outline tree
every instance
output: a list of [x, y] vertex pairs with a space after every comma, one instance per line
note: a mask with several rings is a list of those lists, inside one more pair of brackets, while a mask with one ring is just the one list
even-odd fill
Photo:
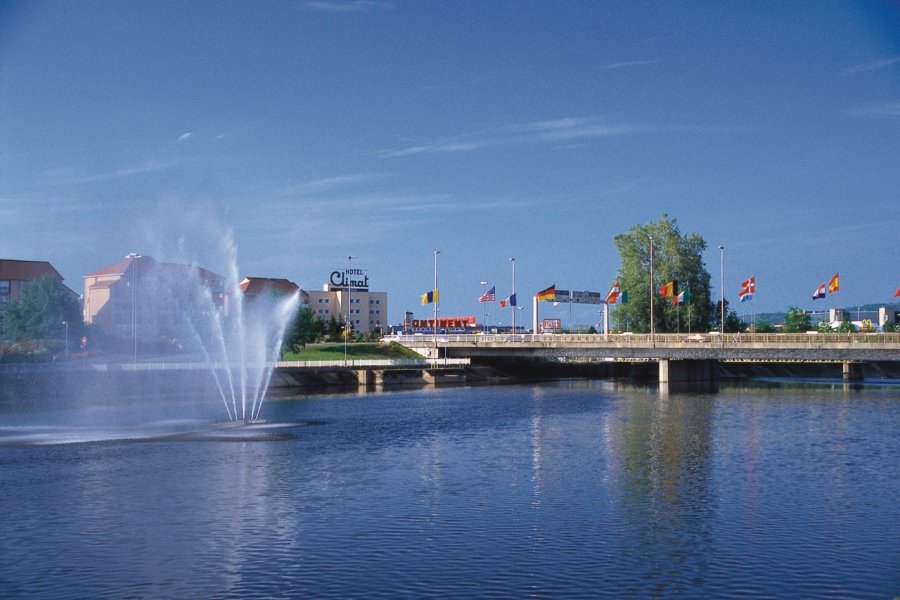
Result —
[[67, 329], [70, 337], [80, 336], [83, 330], [83, 316], [78, 302], [59, 280], [52, 277], [47, 276], [42, 278], [28, 282], [23, 285], [21, 296], [16, 300], [9, 303], [4, 320], [5, 336], [8, 340], [15, 341], [28, 339], [35, 340], [63, 339]]
[[839, 333], [856, 333], [857, 329], [855, 325], [850, 321], [849, 317], [845, 316], [840, 325], [835, 329]]
[[[706, 248], [706, 241], [698, 234], [682, 235], [675, 219], [671, 219], [664, 213], [658, 222], [645, 225], [636, 225], [627, 233], [617, 235], [614, 239], [620, 255], [621, 264], [618, 277], [621, 289], [628, 291], [629, 301], [614, 308], [617, 322], [627, 321], [631, 330], [645, 332], [650, 331], [650, 237], [653, 244], [654, 287], [653, 294], [654, 330], [660, 332], [692, 329], [701, 331], [710, 321], [711, 304], [710, 299], [710, 276], [703, 263], [702, 253]], [[689, 289], [690, 303], [678, 307], [674, 306], [671, 298], [664, 298], [657, 292], [660, 286], [673, 280], [678, 282], [679, 290]]]
[[296, 350], [304, 348], [307, 344], [316, 340], [323, 336], [324, 332], [324, 324], [321, 320], [316, 318], [313, 312], [309, 307], [301, 306], [298, 310], [297, 314], [290, 328], [286, 333], [283, 345], [286, 350]]
[[[724, 300], [725, 310], [725, 322], [724, 333], [737, 333], [746, 329], [747, 325], [737, 314], [734, 310], [729, 307], [729, 303], [727, 299]], [[709, 331], [720, 331], [721, 309], [722, 301], [718, 300], [714, 304], [710, 313]]]
[[760, 318], [757, 322], [755, 326], [755, 333], [771, 333], [775, 332], [775, 328], [768, 320]]
[[796, 306], [789, 306], [787, 314], [785, 318], [784, 327], [784, 332], [789, 333], [802, 333], [812, 329], [810, 315], [804, 310]]

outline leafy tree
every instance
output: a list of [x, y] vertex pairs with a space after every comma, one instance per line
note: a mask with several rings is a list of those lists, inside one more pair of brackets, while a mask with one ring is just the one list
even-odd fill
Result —
[[896, 323], [890, 321], [886, 321], [882, 327], [882, 331], [886, 333], [892, 333], [900, 331], [900, 326]]
[[761, 319], [756, 322], [755, 328], [756, 333], [771, 333], [775, 332], [775, 327], [765, 319]]
[[849, 317], [845, 316], [841, 323], [836, 330], [839, 333], [856, 333], [857, 329], [855, 325], [850, 321]]
[[324, 324], [321, 320], [316, 318], [312, 310], [308, 307], [303, 306], [298, 309], [297, 314], [290, 328], [286, 333], [283, 346], [287, 349], [302, 349], [309, 343], [318, 339], [324, 334]]
[[785, 333], [802, 333], [812, 329], [810, 315], [804, 310], [796, 306], [789, 306], [787, 314], [785, 318], [784, 329]]
[[[618, 323], [627, 320], [631, 330], [645, 332], [650, 331], [650, 238], [652, 237], [653, 251], [654, 289], [652, 294], [655, 332], [676, 331], [678, 318], [684, 331], [690, 328], [700, 330], [709, 324], [712, 305], [710, 299], [710, 276], [703, 263], [702, 253], [706, 248], [706, 241], [698, 234], [682, 235], [675, 219], [671, 219], [664, 213], [658, 222], [633, 226], [629, 232], [617, 235], [614, 239], [620, 255], [621, 264], [618, 278], [621, 289], [629, 291], [629, 302], [615, 307], [615, 317]], [[670, 298], [663, 298], [658, 292], [659, 286], [676, 279], [680, 291], [689, 288], [690, 303], [676, 308]]]
[[821, 320], [816, 326], [815, 330], [819, 333], [833, 333], [835, 330], [827, 320]]
[[[747, 328], [746, 323], [738, 316], [734, 310], [730, 309], [728, 300], [725, 298], [725, 322], [724, 333], [739, 333]], [[713, 306], [710, 314], [709, 331], [720, 331], [721, 310], [722, 302], [720, 299]]]
[[50, 276], [24, 283], [20, 298], [9, 303], [4, 320], [5, 336], [8, 340], [17, 341], [26, 339], [37, 340], [55, 339], [63, 340], [67, 326], [70, 338], [80, 336], [83, 329], [83, 317], [78, 301], [68, 292], [60, 281]]
[[343, 338], [344, 323], [338, 321], [333, 314], [325, 328], [324, 334], [327, 341], [332, 342], [337, 342], [342, 340]]

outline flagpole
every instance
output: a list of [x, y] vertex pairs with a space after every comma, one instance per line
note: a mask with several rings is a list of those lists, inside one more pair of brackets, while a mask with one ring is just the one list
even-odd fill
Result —
[[720, 341], [723, 346], [724, 344], [724, 332], [725, 310], [724, 299], [725, 301], [724, 274], [724, 246], [719, 244], [720, 254], [720, 277], [721, 281], [720, 318]]
[[654, 336], [654, 288], [653, 265], [653, 240], [652, 236], [649, 236], [650, 274], [650, 335], [651, 345], [653, 344]]
[[434, 314], [433, 333], [435, 353], [435, 359], [439, 358], [437, 338], [438, 314], [438, 307], [440, 295], [438, 289], [438, 255], [441, 253], [440, 250], [434, 250], [434, 295], [436, 296], [434, 299]]
[[[485, 334], [487, 329], [486, 318], [486, 300], [482, 302], [483, 308], [483, 328]], [[486, 295], [487, 290], [486, 289], [486, 285], [490, 282], [486, 281], [480, 281], [483, 287], [483, 291], [482, 298]]]
[[[515, 287], [515, 258], [510, 256], [509, 260], [512, 264], [512, 293], [511, 297], [515, 297], [516, 292]], [[516, 316], [515, 303], [512, 307], [512, 333], [515, 334], [516, 330]]]

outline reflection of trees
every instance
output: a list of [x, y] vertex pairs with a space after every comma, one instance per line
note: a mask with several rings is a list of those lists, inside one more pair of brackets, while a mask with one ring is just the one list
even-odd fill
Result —
[[673, 593], [687, 588], [695, 589], [704, 581], [713, 537], [711, 531], [715, 499], [710, 497], [712, 471], [711, 430], [713, 399], [702, 395], [677, 395], [668, 398], [631, 394], [625, 404], [617, 434], [621, 451], [621, 509], [624, 520], [622, 548], [635, 571], [644, 573], [633, 581], [646, 581], [654, 593]]

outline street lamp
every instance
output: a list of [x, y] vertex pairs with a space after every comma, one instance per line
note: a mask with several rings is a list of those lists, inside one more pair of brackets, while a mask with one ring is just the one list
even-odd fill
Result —
[[512, 334], [516, 334], [516, 315], [515, 306], [516, 302], [515, 295], [515, 258], [510, 256], [509, 260], [512, 264], [512, 291], [511, 295], [513, 311], [512, 309]]
[[346, 274], [345, 283], [347, 290], [347, 316], [345, 321], [344, 342], [344, 361], [346, 366], [348, 358], [348, 351], [347, 347], [349, 334], [352, 330], [352, 323], [351, 319], [352, 309], [351, 294], [352, 260], [359, 257], [348, 256], [348, 269]]
[[65, 327], [65, 338], [64, 355], [66, 360], [68, 360], [68, 322], [66, 321], [62, 321], [62, 323]]

